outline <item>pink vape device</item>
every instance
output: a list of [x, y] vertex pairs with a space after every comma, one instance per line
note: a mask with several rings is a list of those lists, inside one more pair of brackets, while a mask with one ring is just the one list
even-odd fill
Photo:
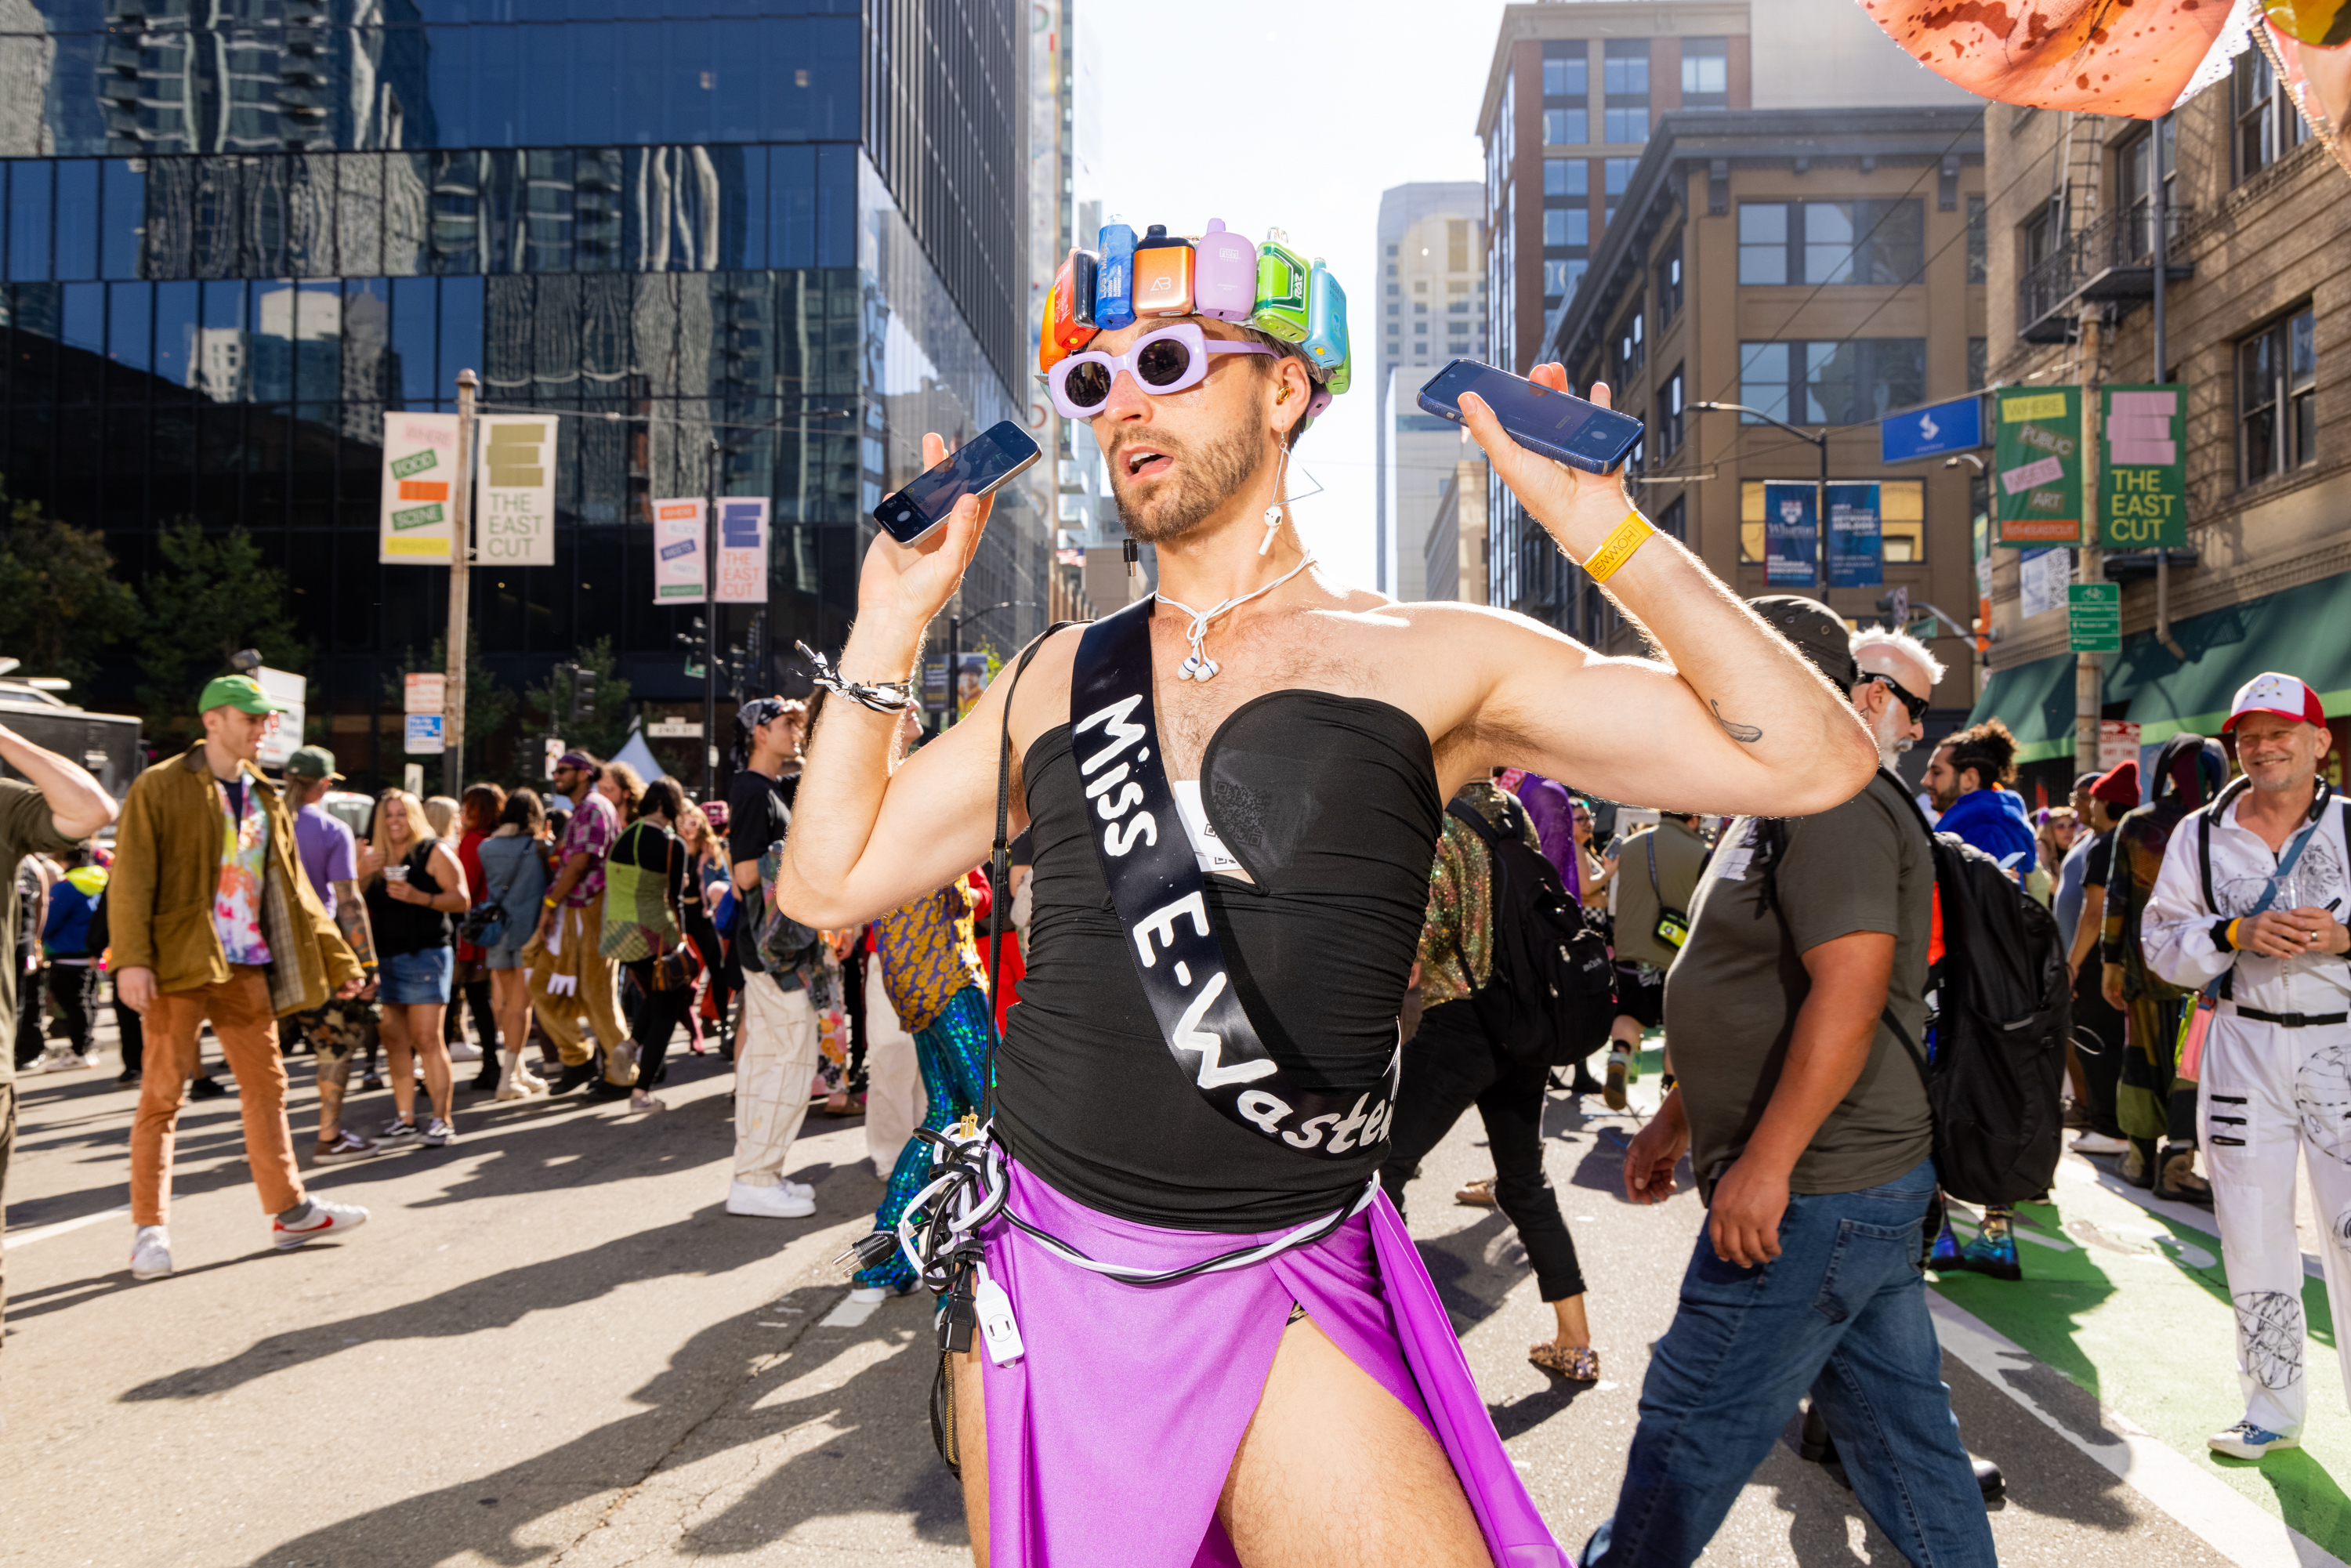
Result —
[[1246, 321], [1255, 308], [1258, 253], [1254, 242], [1228, 230], [1221, 219], [1211, 218], [1206, 232], [1196, 240], [1195, 290], [1194, 313], [1228, 321]]

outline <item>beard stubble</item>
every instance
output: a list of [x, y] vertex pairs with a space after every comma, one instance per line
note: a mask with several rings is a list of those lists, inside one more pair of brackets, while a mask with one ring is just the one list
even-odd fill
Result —
[[1263, 449], [1250, 432], [1238, 431], [1200, 443], [1177, 443], [1156, 437], [1148, 444], [1165, 452], [1175, 464], [1174, 485], [1163, 485], [1147, 506], [1136, 501], [1123, 475], [1123, 451], [1113, 455], [1110, 465], [1113, 497], [1125, 530], [1136, 542], [1155, 544], [1178, 538], [1195, 529], [1254, 476], [1263, 465]]

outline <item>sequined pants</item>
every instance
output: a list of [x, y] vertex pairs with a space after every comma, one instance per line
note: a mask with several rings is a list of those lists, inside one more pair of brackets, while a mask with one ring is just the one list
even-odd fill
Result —
[[[914, 1033], [917, 1057], [928, 1104], [922, 1127], [941, 1133], [965, 1113], [977, 1109], [981, 1099], [991, 1028], [985, 991], [975, 984], [957, 991], [931, 1024]], [[911, 1201], [930, 1180], [931, 1146], [919, 1138], [909, 1138], [897, 1158], [876, 1216], [876, 1228], [893, 1231]], [[856, 1273], [856, 1285], [902, 1291], [913, 1288], [915, 1273], [902, 1253], [896, 1253], [884, 1263]]]

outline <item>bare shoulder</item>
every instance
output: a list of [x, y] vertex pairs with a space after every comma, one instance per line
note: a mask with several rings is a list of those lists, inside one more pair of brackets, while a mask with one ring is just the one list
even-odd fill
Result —
[[1375, 593], [1358, 591], [1347, 596], [1364, 602], [1345, 606], [1366, 629], [1388, 633], [1415, 647], [1442, 645], [1451, 657], [1494, 655], [1523, 658], [1540, 648], [1551, 653], [1589, 657], [1589, 651], [1562, 632], [1516, 611], [1458, 601], [1397, 601]]

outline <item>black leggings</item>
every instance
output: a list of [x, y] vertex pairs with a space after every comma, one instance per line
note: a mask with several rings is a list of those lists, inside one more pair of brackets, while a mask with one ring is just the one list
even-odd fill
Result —
[[99, 980], [99, 971], [91, 965], [53, 964], [47, 971], [49, 997], [57, 1018], [65, 1025], [65, 1039], [78, 1055], [89, 1055], [95, 1051], [96, 1015]]
[[1427, 1009], [1413, 1039], [1405, 1045], [1390, 1152], [1380, 1171], [1381, 1184], [1401, 1213], [1406, 1179], [1468, 1108], [1475, 1104], [1484, 1124], [1497, 1172], [1497, 1204], [1516, 1228], [1536, 1274], [1541, 1298], [1552, 1302], [1581, 1295], [1586, 1290], [1573, 1240], [1544, 1169], [1541, 1129], [1548, 1070], [1545, 1062], [1516, 1061], [1489, 1040], [1466, 998]]
[[491, 982], [483, 970], [484, 977], [453, 988], [452, 1003], [444, 1009], [444, 1043], [455, 1044], [462, 1038], [461, 1009], [470, 1011], [476, 1039], [485, 1061], [495, 1061], [500, 1051], [499, 1032], [493, 1002]]
[[664, 991], [654, 988], [653, 972], [657, 960], [649, 958], [627, 962], [624, 967], [635, 982], [639, 996], [629, 1021], [630, 1034], [639, 1047], [637, 1089], [649, 1092], [665, 1060], [671, 1038], [683, 1019], [684, 1009], [692, 994], [688, 988]]
[[2074, 986], [2073, 1041], [2083, 1069], [2088, 1103], [2085, 1108], [2091, 1130], [2106, 1136], [2122, 1136], [2115, 1108], [2126, 1047], [2124, 1016], [2105, 1000], [2101, 988], [2101, 967], [2095, 948]]

